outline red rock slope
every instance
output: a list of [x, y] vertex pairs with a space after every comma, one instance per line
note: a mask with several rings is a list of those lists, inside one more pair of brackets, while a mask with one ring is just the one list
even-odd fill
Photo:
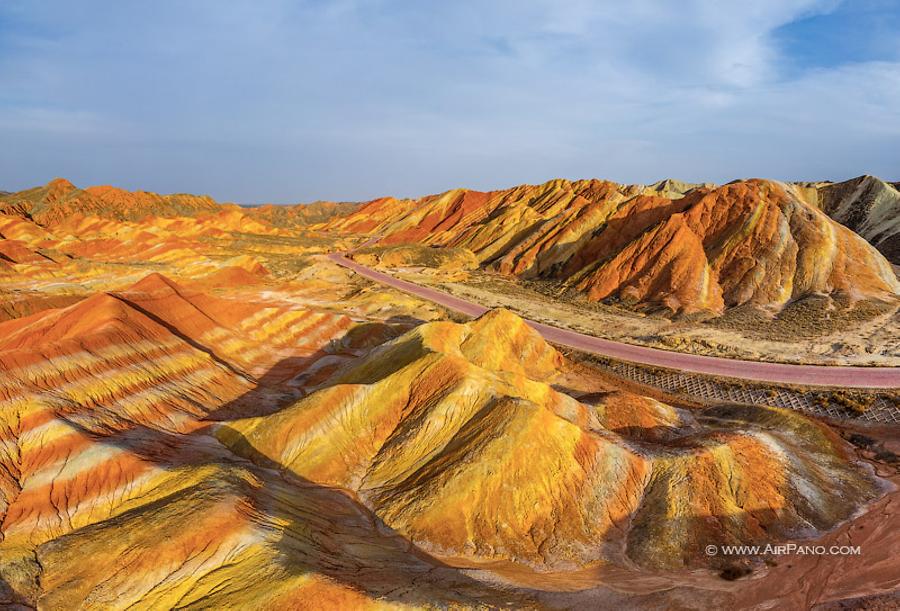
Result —
[[719, 187], [705, 186], [679, 191], [595, 181], [554, 181], [538, 186], [525, 186], [489, 193], [460, 190], [412, 201], [376, 200], [347, 217], [329, 222], [329, 229], [382, 235], [381, 244], [416, 242], [430, 245], [462, 247], [471, 250], [486, 268], [527, 278], [544, 278], [582, 292], [591, 300], [614, 299], [645, 305], [660, 305], [673, 312], [716, 311], [748, 303], [776, 307], [811, 294], [843, 295], [851, 299], [896, 299], [900, 285], [886, 260], [864, 240], [805, 201], [794, 187], [766, 180], [740, 181]]
[[471, 323], [430, 322], [370, 350], [365, 325], [341, 316], [270, 303], [234, 302], [209, 296], [153, 274], [125, 291], [97, 294], [79, 304], [0, 324], [0, 601], [49, 608], [95, 607], [350, 608], [388, 606], [535, 607], [551, 589], [500, 587], [490, 572], [469, 572], [466, 566], [514, 566], [529, 571], [566, 573], [603, 565], [633, 572], [717, 566], [702, 553], [702, 545], [808, 537], [834, 526], [879, 494], [879, 481], [852, 461], [843, 442], [824, 426], [783, 410], [721, 408], [699, 417], [651, 399], [614, 391], [582, 403], [556, 389], [569, 365], [522, 320], [507, 311], [494, 311]]

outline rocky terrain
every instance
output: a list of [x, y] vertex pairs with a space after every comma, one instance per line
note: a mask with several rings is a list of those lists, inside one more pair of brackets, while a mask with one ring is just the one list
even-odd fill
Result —
[[56, 224], [73, 215], [97, 216], [119, 220], [138, 220], [148, 217], [172, 217], [193, 215], [204, 212], [215, 213], [220, 211], [218, 204], [209, 197], [179, 194], [163, 196], [145, 191], [130, 192], [110, 186], [97, 186], [81, 190], [66, 179], [56, 178], [44, 186], [5, 196], [0, 205], [0, 210], [25, 212], [38, 223], [46, 225]]
[[[862, 209], [860, 204], [837, 197], [856, 182], [891, 185], [869, 178], [843, 183], [785, 183], [747, 179], [721, 186], [688, 184], [670, 180], [650, 185], [620, 185], [606, 181], [554, 181], [488, 193], [459, 190], [415, 200], [374, 200], [349, 215], [327, 221], [322, 228], [337, 235], [363, 234], [378, 242], [353, 254], [358, 262], [394, 272], [413, 282], [427, 284], [490, 307], [506, 306], [529, 318], [605, 338], [664, 349], [746, 359], [816, 364], [897, 364], [900, 341], [900, 298], [897, 269], [872, 245], [844, 224], [834, 202], [844, 201], [841, 211]], [[899, 216], [880, 203], [878, 227], [890, 228]], [[478, 267], [450, 265], [437, 255], [453, 252], [461, 263], [471, 253]]]
[[[588, 297], [616, 271], [625, 279], [623, 252], [655, 251], [641, 273], [654, 279], [635, 300], [686, 314], [696, 307], [727, 315], [738, 302], [778, 307], [787, 292], [872, 303], [893, 298], [879, 252], [811, 206], [800, 188], [757, 180], [720, 187], [666, 181], [642, 188], [590, 181], [483, 194], [461, 191], [419, 201], [377, 200], [358, 208], [297, 212], [221, 205], [203, 197], [132, 193], [108, 187], [81, 189], [58, 179], [47, 186], [0, 197], [0, 606], [19, 609], [298, 608], [791, 608], [892, 596], [900, 584], [894, 550], [900, 530], [897, 428], [820, 422], [795, 411], [764, 406], [682, 402], [561, 354], [512, 311], [498, 307], [475, 320], [463, 320], [427, 302], [371, 283], [330, 262], [322, 253], [352, 248], [368, 236], [386, 236], [356, 253], [374, 267], [437, 270], [439, 275], [497, 273], [511, 282], [552, 281]], [[861, 546], [857, 555], [708, 554], [707, 546], [787, 543]], [[670, 230], [696, 236], [694, 248], [669, 250], [651, 236]], [[700, 260], [709, 280], [704, 298], [678, 281]], [[765, 262], [765, 275], [743, 268], [749, 256]], [[624, 298], [633, 281], [621, 280], [612, 293]], [[521, 241], [486, 240], [489, 230]], [[634, 224], [609, 225], [636, 214]]]
[[817, 190], [819, 207], [834, 219], [860, 234], [870, 242], [890, 261], [895, 264], [900, 264], [900, 183], [888, 183], [871, 176], [863, 176], [849, 181], [833, 184], [823, 184]]
[[524, 186], [491, 193], [457, 190], [411, 202], [375, 200], [349, 216], [331, 220], [328, 228], [382, 236], [379, 244], [419, 243], [437, 247], [459, 247], [471, 250], [485, 269], [525, 279], [553, 280], [560, 291], [577, 290], [591, 301], [610, 300], [677, 313], [708, 312], [715, 314], [746, 304], [772, 309], [811, 295], [847, 296], [852, 300], [896, 301], [900, 286], [890, 265], [869, 243], [805, 200], [798, 187], [762, 180], [737, 181], [720, 187], [683, 185], [680, 189], [615, 184], [608, 181], [553, 181], [537, 186]]
[[268, 204], [260, 206], [245, 207], [245, 213], [257, 219], [278, 227], [305, 227], [325, 222], [333, 218], [350, 214], [358, 208], [360, 204], [353, 202], [333, 202], [321, 201], [308, 204], [284, 205]]
[[856, 461], [849, 446], [828, 427], [783, 409], [719, 407], [696, 413], [612, 387], [596, 374], [578, 371], [515, 315], [498, 309], [471, 323], [431, 322], [403, 332], [403, 325], [355, 322], [350, 317], [278, 303], [223, 300], [152, 274], [134, 286], [0, 325], [2, 448], [0, 573], [6, 585], [6, 601], [48, 608], [232, 606], [242, 603], [278, 607], [364, 604], [368, 600], [409, 604], [541, 606], [543, 595], [531, 587], [498, 585], [492, 573], [509, 580], [517, 568], [548, 576], [604, 567], [640, 574], [728, 568], [702, 554], [704, 546], [816, 538], [854, 515], [886, 490], [886, 483]]
[[233, 205], [220, 205], [207, 197], [186, 195], [163, 196], [145, 192], [130, 192], [110, 187], [78, 188], [61, 178], [41, 187], [0, 197], [0, 320], [24, 316], [44, 308], [65, 305], [98, 291], [138, 281], [152, 271], [160, 271], [175, 279], [218, 278], [219, 284], [257, 282], [266, 276], [294, 277], [306, 256], [333, 248], [339, 241], [318, 237], [313, 233], [297, 234], [253, 216], [253, 212]]
[[369, 267], [384, 269], [406, 268], [413, 269], [425, 274], [431, 274], [443, 280], [455, 278], [462, 279], [470, 278], [467, 272], [478, 269], [479, 262], [472, 252], [467, 249], [450, 247], [436, 248], [418, 245], [401, 245], [382, 247], [377, 246], [359, 249], [353, 252], [354, 260]]

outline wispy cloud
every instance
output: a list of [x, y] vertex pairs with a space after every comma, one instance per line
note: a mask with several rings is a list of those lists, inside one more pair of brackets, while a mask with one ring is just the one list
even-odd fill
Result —
[[[0, 138], [15, 145], [0, 148], [0, 187], [20, 187], [63, 173], [81, 183], [111, 182], [162, 190], [193, 190], [244, 201], [371, 197], [386, 193], [413, 195], [462, 185], [485, 188], [562, 176], [597, 176], [645, 182], [669, 175], [720, 181], [751, 174], [785, 178], [840, 177], [865, 172], [895, 175], [900, 167], [900, 63], [887, 34], [873, 29], [872, 36], [885, 38], [866, 58], [833, 56], [827, 65], [790, 56], [782, 34], [795, 23], [805, 23], [804, 40], [815, 39], [817, 19], [834, 27], [852, 4], [831, 0], [637, 0], [630, 2], [511, 0], [424, 3], [401, 0], [178, 2], [32, 2], [9, 0], [0, 7]], [[67, 152], [83, 151], [77, 161]]]

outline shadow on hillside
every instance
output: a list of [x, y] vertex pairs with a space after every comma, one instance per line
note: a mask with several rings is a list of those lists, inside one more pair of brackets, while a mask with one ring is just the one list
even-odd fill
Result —
[[[630, 213], [624, 217], [611, 218], [594, 229], [592, 235], [582, 248], [570, 254], [571, 244], [557, 244], [542, 250], [529, 266], [519, 272], [517, 276], [524, 278], [540, 277], [564, 280], [589, 265], [595, 268], [613, 257], [629, 243], [655, 228], [674, 214], [684, 211], [685, 206], [684, 200], [676, 200], [669, 204]], [[484, 262], [485, 266], [498, 264], [503, 257], [530, 238], [542, 223], [536, 223], [518, 233], [500, 249], [497, 254]], [[546, 268], [539, 273], [537, 267], [540, 261], [552, 261], [560, 255], [564, 256], [560, 261]], [[583, 214], [588, 212], [589, 206], [582, 209], [579, 215], [570, 222], [576, 223]]]
[[252, 390], [208, 413], [204, 420], [220, 421], [269, 415], [290, 405], [313, 391], [325, 387], [333, 374], [348, 363], [366, 354], [371, 350], [401, 335], [425, 321], [409, 316], [394, 316], [383, 322], [368, 322], [356, 324], [345, 332], [341, 337], [333, 339], [309, 355], [284, 358], [273, 365], [263, 375], [256, 378], [256, 385]]
[[164, 328], [176, 337], [188, 344], [193, 348], [202, 352], [209, 356], [215, 363], [236, 375], [245, 378], [249, 377], [245, 372], [236, 367], [231, 363], [217, 354], [210, 347], [205, 345], [186, 334], [170, 322], [165, 320], [156, 314], [148, 310], [139, 304], [117, 293], [112, 292], [107, 294], [143, 315]]
[[641, 425], [612, 427], [607, 429], [624, 438], [635, 441], [674, 447], [685, 447], [692, 443], [694, 437], [710, 432], [691, 428], [661, 425], [646, 426]]
[[302, 388], [290, 385], [290, 382], [321, 359], [336, 355], [320, 349], [307, 356], [298, 356], [282, 359], [276, 363], [264, 374], [257, 378], [253, 388], [239, 397], [209, 412], [204, 419], [210, 421], [232, 420], [236, 419], [269, 415], [278, 411], [298, 400], [305, 395]]
[[[290, 576], [317, 576], [389, 604], [447, 607], [457, 605], [497, 608], [533, 607], [535, 602], [522, 593], [480, 582], [438, 560], [386, 525], [376, 514], [359, 502], [351, 491], [320, 484], [295, 474], [258, 450], [238, 431], [221, 420], [228, 414], [264, 416], [284, 407], [279, 401], [271, 402], [272, 393], [285, 393], [282, 398], [290, 399], [283, 385], [296, 377], [295, 371], [335, 355], [331, 345], [309, 356], [284, 359], [259, 378], [259, 386], [210, 414], [208, 426], [189, 434], [176, 434], [135, 422], [120, 431], [102, 425], [96, 426], [74, 414], [64, 417], [72, 427], [98, 444], [110, 446], [166, 470], [194, 469], [212, 465], [250, 470], [259, 485], [247, 486], [243, 478], [223, 475], [192, 486], [201, 499], [221, 496], [223, 488], [247, 500], [251, 510], [235, 505], [236, 519], [256, 521], [264, 531], [279, 533], [270, 548], [275, 562]], [[147, 558], [157, 554], [155, 538], [149, 536], [132, 544]], [[115, 521], [144, 519], [142, 504], [119, 516]], [[189, 522], [165, 525], [163, 529], [174, 534], [192, 526]], [[177, 494], [153, 502], [154, 506], [178, 501], [185, 496]], [[381, 323], [369, 330], [388, 330], [394, 337], [403, 331]], [[316, 600], [296, 600], [315, 607]], [[105, 522], [113, 530], [116, 522]]]
[[[167, 470], [215, 465], [243, 468], [253, 473], [259, 486], [235, 486], [229, 478], [197, 484], [201, 497], [207, 497], [206, 488], [229, 486], [233, 493], [246, 498], [250, 511], [234, 507], [241, 520], [253, 520], [265, 530], [278, 533], [270, 547], [273, 561], [291, 576], [317, 575], [389, 604], [447, 607], [455, 604], [485, 607], [521, 607], [538, 606], [532, 595], [550, 599], [555, 595], [485, 584], [434, 557], [391, 528], [348, 491], [321, 484], [295, 474], [256, 447], [236, 429], [221, 421], [190, 435], [179, 435], [140, 425], [121, 431], [93, 431], [72, 421], [73, 425], [102, 444], [114, 446]], [[746, 576], [751, 564], [743, 558], [705, 558], [702, 546], [774, 541], [784, 534], [778, 525], [779, 517], [773, 510], [748, 511], [733, 515], [661, 519], [660, 505], [654, 510], [641, 511], [622, 522], [622, 535], [628, 539], [630, 559], [644, 566], [659, 565], [658, 549], [673, 556], [673, 570], [687, 565], [714, 567], [725, 580]], [[534, 576], [537, 591], [559, 579], [565, 584], [565, 573]], [[141, 507], [120, 515], [116, 520], [142, 520]], [[165, 526], [173, 532], [191, 528], [189, 521]], [[690, 544], [671, 549], [666, 542], [686, 538]], [[148, 539], [135, 545], [146, 545], [145, 554], [152, 557], [155, 545]], [[754, 540], [739, 539], [736, 534], [749, 528]], [[259, 379], [281, 380], [283, 373], [271, 373]], [[257, 399], [256, 390], [246, 393], [251, 403]], [[528, 568], [522, 567], [519, 575], [529, 575]], [[299, 601], [313, 606], [314, 600]], [[173, 502], [165, 498], [154, 503]]]
[[383, 324], [397, 327], [402, 329], [404, 332], [425, 322], [425, 320], [409, 315], [394, 315], [385, 320]]
[[[548, 222], [546, 218], [532, 223], [506, 239], [502, 246], [494, 250], [494, 254], [490, 257], [482, 262], [482, 267], [486, 267], [497, 264], [514, 249], [526, 240], [530, 238], [540, 227]], [[495, 214], [499, 214], [499, 210], [486, 219], [484, 225], [491, 220]]]
[[[244, 479], [223, 477], [195, 485], [201, 498], [219, 496], [224, 485], [234, 494], [246, 496], [251, 511], [234, 506], [242, 521], [251, 519], [267, 530], [280, 532], [280, 536], [271, 547], [275, 561], [291, 576], [316, 575], [388, 604], [447, 607], [456, 604], [493, 608], [521, 608], [535, 605], [524, 593], [484, 584], [433, 557], [390, 528], [374, 513], [354, 498], [353, 492], [317, 483], [292, 472], [259, 451], [238, 431], [224, 423], [215, 423], [192, 434], [180, 435], [140, 425], [121, 431], [95, 431], [70, 419], [72, 426], [99, 444], [112, 446], [167, 470], [198, 468], [208, 465], [246, 469], [252, 473], [260, 485], [251, 487], [232, 483]], [[138, 506], [116, 519], [142, 520], [142, 508]], [[134, 546], [146, 545], [145, 554], [154, 555], [154, 539], [134, 542]], [[189, 522], [167, 525], [163, 529], [174, 533], [191, 526]], [[178, 502], [179, 494], [153, 503]], [[301, 601], [315, 607], [314, 599]]]
[[29, 611], [35, 609], [24, 596], [20, 595], [3, 577], [0, 577], [0, 608], [7, 611]]
[[[260, 509], [269, 511], [287, 501], [286, 505], [274, 512], [274, 517], [287, 522], [277, 546], [282, 564], [287, 570], [300, 574], [314, 572], [349, 586], [371, 597], [394, 603], [440, 607], [457, 603], [482, 606], [519, 608], [531, 602], [520, 594], [478, 582], [461, 571], [434, 558], [385, 524], [380, 517], [352, 497], [350, 492], [318, 484], [291, 472], [253, 447], [239, 432], [223, 424], [221, 435], [230, 438], [229, 448], [235, 453], [269, 472], [270, 489], [265, 491]], [[265, 501], [276, 501], [271, 506]], [[281, 482], [272, 482], [276, 476]]]

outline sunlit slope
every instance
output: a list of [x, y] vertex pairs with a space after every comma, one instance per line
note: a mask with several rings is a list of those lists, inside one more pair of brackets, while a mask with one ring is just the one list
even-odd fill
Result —
[[673, 310], [699, 308], [720, 310], [724, 307], [752, 303], [760, 305], [782, 305], [792, 299], [816, 293], [843, 293], [855, 299], [868, 297], [885, 298], [900, 293], [900, 285], [884, 258], [860, 237], [801, 200], [781, 185], [764, 180], [730, 184], [707, 193], [697, 192], [680, 200], [684, 210], [632, 230], [644, 229], [610, 259], [601, 261], [605, 240], [618, 238], [616, 234], [605, 239], [604, 232], [587, 244], [566, 270], [566, 275], [591, 297], [599, 299], [614, 294], [642, 301], [660, 299]]
[[[165, 470], [155, 469], [140, 457], [142, 451], [164, 454], [178, 450], [134, 432], [136, 427], [148, 427], [158, 432], [185, 434], [195, 429], [198, 421], [237, 401], [254, 387], [262, 374], [288, 379], [315, 363], [323, 346], [351, 326], [348, 318], [296, 309], [228, 302], [192, 292], [156, 275], [123, 292], [97, 295], [75, 305], [0, 324], [0, 407], [5, 445], [15, 462], [6, 471], [10, 493], [5, 496], [4, 539], [37, 543], [105, 517], [132, 496], [140, 496], [170, 477]], [[263, 410], [280, 396], [260, 393], [253, 398], [253, 409]], [[121, 443], [98, 443], [96, 436], [121, 434]], [[290, 365], [277, 365], [288, 358]]]
[[769, 409], [720, 409], [699, 422], [683, 411], [627, 393], [614, 393], [585, 405], [552, 387], [562, 358], [519, 318], [507, 311], [493, 311], [472, 324], [428, 323], [381, 347], [339, 374], [332, 385], [271, 416], [236, 421], [217, 433], [223, 442], [252, 459], [274, 462], [305, 478], [355, 490], [385, 524], [434, 554], [485, 561], [510, 560], [548, 569], [581, 566], [596, 562], [636, 562], [645, 567], [676, 567], [700, 563], [702, 545], [751, 542], [816, 532], [850, 516], [859, 503], [877, 493], [873, 479], [848, 463], [841, 441], [824, 427], [794, 413]]
[[604, 563], [647, 570], [710, 565], [700, 545], [768, 541], [813, 535], [837, 524], [877, 494], [878, 481], [848, 458], [842, 441], [825, 427], [796, 414], [779, 410], [723, 408], [693, 413], [623, 391], [602, 392], [583, 403], [564, 393], [571, 365], [515, 314], [497, 309], [470, 323], [428, 322], [399, 335], [388, 326], [270, 301], [224, 300], [154, 273], [127, 289], [94, 295], [74, 305], [0, 323], [0, 572], [0, 599], [48, 608], [171, 608], [179, 606], [289, 608], [482, 605], [527, 607], [532, 601], [454, 567], [461, 563], [512, 562], [540, 572], [577, 570]]
[[413, 242], [427, 245], [461, 247], [471, 250], [484, 267], [507, 274], [555, 281], [563, 289], [572, 287], [592, 300], [614, 299], [645, 306], [660, 306], [674, 312], [708, 311], [717, 313], [746, 303], [777, 308], [792, 300], [815, 294], [839, 295], [851, 299], [896, 299], [900, 286], [886, 259], [863, 239], [822, 212], [794, 187], [772, 181], [753, 179], [720, 186], [675, 187], [620, 185], [606, 181], [555, 181], [488, 193], [457, 190], [415, 201], [377, 200], [328, 225], [333, 229], [381, 235], [383, 245]]
[[[0, 534], [0, 573], [10, 596], [5, 602], [23, 602], [41, 607], [166, 608], [200, 602], [215, 606], [295, 606], [304, 599], [339, 606], [378, 606], [373, 600], [415, 582], [417, 600], [442, 600], [443, 590], [430, 591], [439, 580], [457, 602], [493, 596], [461, 576], [443, 575], [438, 567], [409, 552], [403, 540], [378, 533], [364, 511], [350, 497], [312, 482], [284, 478], [269, 467], [261, 469], [234, 455], [205, 432], [210, 423], [230, 413], [266, 413], [303, 391], [292, 382], [299, 374], [311, 385], [352, 354], [365, 332], [341, 343], [351, 323], [346, 317], [282, 306], [225, 301], [196, 292], [155, 274], [125, 291], [94, 296], [74, 306], [0, 324]], [[468, 594], [456, 593], [454, 587], [471, 589]]]

